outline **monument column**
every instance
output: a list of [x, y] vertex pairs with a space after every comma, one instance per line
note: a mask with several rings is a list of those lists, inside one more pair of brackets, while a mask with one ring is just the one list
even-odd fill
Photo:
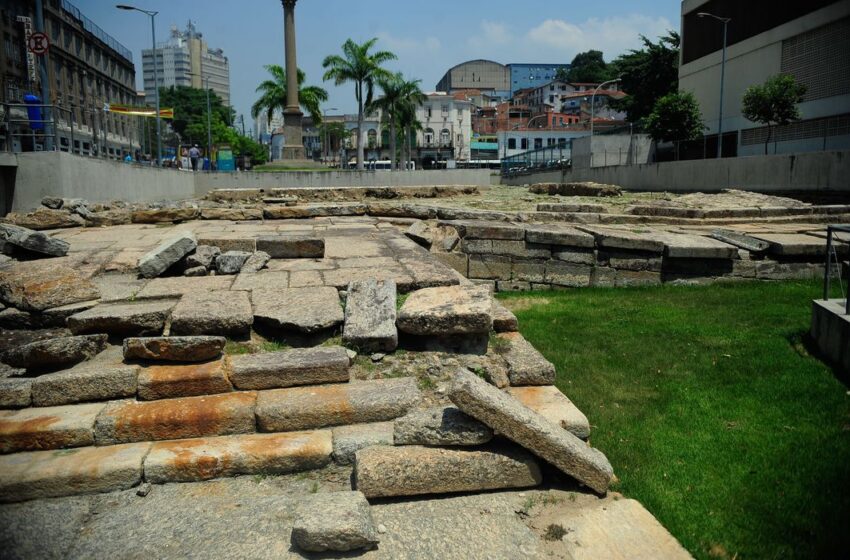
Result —
[[285, 67], [287, 82], [287, 93], [286, 106], [283, 112], [284, 122], [284, 138], [285, 142], [282, 155], [284, 160], [306, 160], [302, 137], [302, 120], [303, 114], [300, 109], [298, 94], [297, 65], [296, 53], [295, 20], [294, 16], [296, 0], [281, 0], [284, 11]]

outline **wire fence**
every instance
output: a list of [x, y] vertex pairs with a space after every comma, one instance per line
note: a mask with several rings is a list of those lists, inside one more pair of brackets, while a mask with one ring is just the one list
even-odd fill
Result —
[[572, 147], [571, 142], [564, 142], [554, 145], [502, 158], [501, 172], [503, 176], [511, 176], [540, 171], [562, 169], [571, 166]]

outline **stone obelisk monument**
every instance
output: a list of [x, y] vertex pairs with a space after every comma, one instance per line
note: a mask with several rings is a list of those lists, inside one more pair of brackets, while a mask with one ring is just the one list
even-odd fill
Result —
[[284, 122], [284, 138], [285, 142], [282, 154], [283, 160], [306, 162], [306, 156], [302, 139], [302, 120], [303, 114], [300, 108], [298, 93], [295, 24], [295, 7], [297, 0], [281, 0], [284, 11], [285, 67], [287, 82], [287, 93], [286, 106], [283, 112]]

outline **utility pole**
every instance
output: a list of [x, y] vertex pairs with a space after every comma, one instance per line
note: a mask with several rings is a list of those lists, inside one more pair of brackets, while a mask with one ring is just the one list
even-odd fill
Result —
[[[53, 151], [53, 137], [54, 131], [48, 128], [52, 126], [52, 111], [49, 106], [52, 102], [50, 95], [50, 86], [48, 78], [47, 58], [48, 54], [46, 53], [38, 56], [39, 66], [39, 75], [42, 103], [42, 117], [44, 128], [44, 146], [46, 151]], [[35, 27], [36, 31], [44, 34], [45, 30], [43, 8], [43, 0], [36, 0]]]
[[718, 133], [717, 156], [718, 159], [722, 158], [722, 125], [724, 84], [727, 43], [727, 27], [732, 18], [726, 18], [705, 12], [700, 12], [696, 15], [701, 18], [710, 17], [719, 21], [723, 24], [723, 40], [721, 64], [720, 89], [718, 123]]

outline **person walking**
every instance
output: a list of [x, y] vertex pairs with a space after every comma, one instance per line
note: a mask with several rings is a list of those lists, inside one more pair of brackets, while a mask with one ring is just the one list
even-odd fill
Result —
[[189, 151], [189, 155], [193, 172], [197, 172], [198, 161], [201, 153], [196, 143]]

